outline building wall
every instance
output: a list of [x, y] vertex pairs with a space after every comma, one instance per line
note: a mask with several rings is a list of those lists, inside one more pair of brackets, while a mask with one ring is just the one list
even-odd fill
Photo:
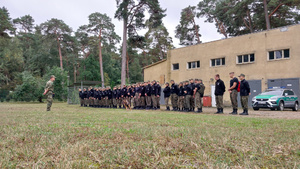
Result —
[[[229, 72], [234, 72], [238, 75], [243, 72], [246, 76], [246, 79], [251, 80], [262, 80], [262, 90], [266, 89], [268, 79], [289, 78], [300, 78], [300, 25], [293, 25], [284, 30], [282, 28], [251, 34], [241, 36], [192, 46], [171, 50], [168, 55], [168, 60], [165, 62], [146, 69], [145, 70], [145, 77], [151, 76], [147, 74], [156, 71], [159, 71], [161, 75], [164, 70], [168, 76], [166, 79], [172, 79], [178, 82], [192, 78], [201, 78], [206, 86], [205, 95], [211, 95], [210, 86], [214, 84], [214, 74], [220, 74], [221, 78], [225, 83], [228, 90], [230, 80], [229, 76]], [[286, 59], [271, 61], [268, 60], [268, 51], [279, 50], [281, 49], [290, 49], [290, 58]], [[237, 55], [255, 53], [255, 62], [247, 64], [237, 64]], [[224, 66], [214, 67], [210, 67], [210, 60], [216, 58], [221, 58], [225, 56], [226, 63]], [[187, 62], [191, 61], [200, 61], [200, 68], [194, 69], [187, 69]], [[171, 70], [170, 65], [175, 63], [179, 63], [179, 70]], [[227, 91], [224, 98], [225, 104], [229, 105], [229, 94]], [[163, 69], [155, 70], [156, 68], [165, 67], [169, 64], [168, 70]]]
[[167, 70], [167, 66], [168, 62], [167, 61], [163, 61], [163, 62], [154, 65], [144, 69], [144, 81], [149, 81], [156, 80], [160, 81], [161, 85], [162, 84], [166, 82]]

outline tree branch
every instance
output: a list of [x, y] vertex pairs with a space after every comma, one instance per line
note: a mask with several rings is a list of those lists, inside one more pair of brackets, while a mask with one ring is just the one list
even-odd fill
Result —
[[278, 5], [275, 9], [269, 16], [269, 19], [279, 8], [280, 7], [285, 4], [282, 3]]

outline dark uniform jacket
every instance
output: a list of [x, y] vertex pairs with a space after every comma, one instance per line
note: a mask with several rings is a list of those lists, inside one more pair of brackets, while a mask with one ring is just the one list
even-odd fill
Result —
[[157, 88], [156, 84], [155, 84], [151, 86], [151, 95], [157, 96]]
[[240, 83], [240, 96], [249, 96], [250, 91], [250, 87], [248, 82], [244, 79], [244, 81], [243, 79]]
[[79, 93], [79, 97], [82, 99], [84, 99], [84, 94], [81, 90]]
[[178, 94], [178, 86], [176, 84], [172, 84], [170, 90], [171, 94]]
[[121, 91], [121, 95], [124, 97], [128, 96], [127, 95], [127, 88], [125, 86]]
[[143, 86], [141, 86], [139, 90], [139, 93], [142, 95], [140, 96], [145, 96], [145, 87]]
[[94, 91], [93, 96], [94, 98], [98, 98], [99, 96], [99, 95], [98, 91]]
[[220, 79], [216, 81], [215, 84], [215, 95], [218, 96], [222, 96], [223, 95], [225, 91], [225, 87], [224, 82]]
[[233, 89], [237, 90], [238, 88], [239, 81], [238, 80], [235, 76], [234, 78], [230, 80], [230, 87], [232, 87], [235, 81], [237, 83], [236, 87]]
[[88, 98], [88, 92], [87, 91], [83, 91], [83, 98]]
[[193, 90], [192, 92], [192, 87], [189, 83], [189, 85], [185, 85], [184, 87], [184, 91], [185, 91], [187, 92], [183, 95], [192, 95]]
[[112, 99], [112, 90], [110, 88], [107, 92], [108, 99]]
[[179, 89], [178, 96], [184, 96], [185, 95], [184, 92], [184, 87], [182, 85]]
[[136, 88], [131, 88], [131, 97], [134, 97], [136, 92], [135, 89]]
[[146, 96], [151, 96], [151, 88], [152, 88], [150, 84], [148, 84], [145, 88], [145, 93], [148, 95]]
[[161, 94], [161, 86], [158, 84], [156, 84], [157, 90], [157, 95], [160, 96]]
[[170, 96], [171, 92], [171, 88], [168, 86], [166, 87], [165, 87], [163, 91], [164, 95], [164, 98], [166, 98]]
[[122, 94], [121, 93], [121, 89], [117, 89], [117, 99], [120, 99]]

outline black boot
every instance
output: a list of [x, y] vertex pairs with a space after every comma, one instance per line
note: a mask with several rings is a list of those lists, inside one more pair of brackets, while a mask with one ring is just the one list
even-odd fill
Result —
[[242, 113], [239, 114], [241, 115], [250, 115], [248, 113], [248, 109], [244, 109], [244, 112]]
[[220, 108], [220, 114], [223, 114], [223, 108]]
[[217, 108], [217, 112], [214, 114], [219, 114], [220, 110], [221, 109]]
[[168, 105], [166, 108], [166, 111], [170, 111], [170, 109]]
[[233, 112], [229, 114], [233, 115], [237, 115], [237, 109], [233, 109]]
[[202, 112], [200, 107], [199, 109], [198, 107], [198, 109], [197, 113], [201, 113]]
[[202, 107], [201, 107], [199, 112], [202, 113], [203, 111], [202, 112]]

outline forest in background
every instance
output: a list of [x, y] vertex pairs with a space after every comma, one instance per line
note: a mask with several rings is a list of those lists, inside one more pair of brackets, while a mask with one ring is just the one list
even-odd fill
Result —
[[[65, 101], [67, 94], [67, 85], [75, 82], [86, 81], [98, 81], [102, 82], [101, 86], [112, 86], [128, 83], [134, 83], [143, 81], [143, 67], [167, 58], [167, 51], [174, 48], [172, 39], [169, 35], [168, 30], [175, 31], [176, 36], [180, 41], [180, 45], [187, 46], [201, 43], [201, 36], [200, 31], [199, 18], [205, 18], [207, 22], [215, 24], [218, 32], [227, 38], [293, 24], [298, 24], [300, 19], [300, 0], [201, 0], [197, 6], [189, 6], [181, 10], [181, 17], [176, 28], [166, 28], [162, 22], [167, 9], [162, 9], [158, 0], [116, 0], [117, 8], [115, 16], [123, 25], [123, 35], [116, 34], [114, 25], [111, 18], [105, 14], [97, 12], [90, 14], [87, 19], [89, 24], [81, 26], [75, 31], [62, 20], [52, 18], [40, 24], [36, 24], [34, 19], [30, 14], [17, 18], [10, 18], [9, 10], [5, 7], [0, 7], [0, 101], [13, 99], [17, 101], [30, 101], [41, 100], [44, 86], [50, 75], [54, 74], [57, 78], [55, 83], [56, 99]], [[140, 34], [140, 30], [146, 30], [146, 34]]]

